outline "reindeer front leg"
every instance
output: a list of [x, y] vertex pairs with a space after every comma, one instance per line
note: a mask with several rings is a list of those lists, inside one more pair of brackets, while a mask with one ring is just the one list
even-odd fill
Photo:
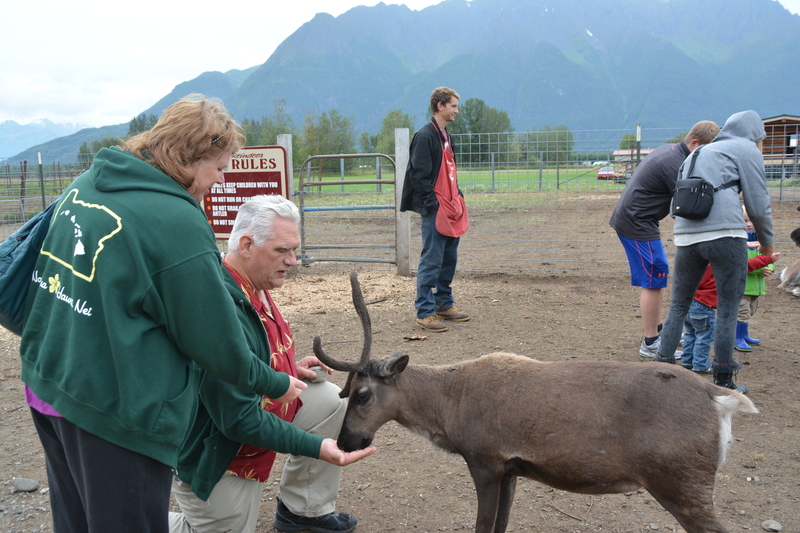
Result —
[[509, 519], [510, 512], [514, 499], [517, 480], [518, 476], [512, 472], [508, 472], [503, 477], [501, 481], [500, 488], [499, 502], [494, 530], [494, 533], [502, 533], [506, 531]]
[[[500, 502], [503, 472], [493, 466], [476, 466], [467, 458], [468, 466], [476, 488], [478, 503], [478, 510], [475, 528], [476, 533], [502, 533], [505, 529], [505, 523], [502, 529], [496, 529], [498, 513], [498, 506]], [[506, 524], [508, 518], [506, 513]]]

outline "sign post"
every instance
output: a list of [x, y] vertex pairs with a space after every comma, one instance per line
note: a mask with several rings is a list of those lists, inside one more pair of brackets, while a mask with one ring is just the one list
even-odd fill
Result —
[[240, 205], [253, 196], [264, 194], [268, 195], [275, 194], [288, 198], [290, 189], [288, 184], [286, 152], [283, 147], [277, 146], [267, 147], [246, 147], [241, 149], [232, 156], [228, 168], [224, 173], [225, 183], [214, 185], [208, 194], [204, 196], [204, 210], [217, 239], [223, 239], [229, 237]]

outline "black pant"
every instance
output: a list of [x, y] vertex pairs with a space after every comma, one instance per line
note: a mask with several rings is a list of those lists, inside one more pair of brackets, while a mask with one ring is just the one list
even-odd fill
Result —
[[695, 293], [708, 265], [711, 265], [717, 289], [717, 319], [714, 340], [714, 364], [715, 374], [719, 372], [730, 372], [734, 365], [733, 358], [736, 325], [740, 300], [743, 295], [746, 281], [748, 261], [746, 239], [727, 237], [691, 245], [676, 247], [671, 304], [661, 335], [661, 345], [659, 349], [659, 358], [666, 359], [663, 354], [674, 354], [679, 342], [685, 319]]
[[115, 445], [82, 429], [63, 418], [45, 415], [31, 408], [33, 420], [45, 453], [51, 506], [55, 533], [103, 533], [107, 532], [144, 533], [168, 533], [168, 515], [172, 468], [144, 455]]

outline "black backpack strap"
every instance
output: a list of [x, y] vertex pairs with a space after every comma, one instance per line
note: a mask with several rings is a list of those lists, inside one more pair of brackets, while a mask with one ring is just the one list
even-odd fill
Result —
[[[696, 149], [691, 155], [690, 166], [689, 165], [688, 177], [693, 177], [691, 176], [693, 169], [694, 165], [698, 155], [702, 147], [702, 146]], [[686, 161], [685, 159], [680, 168], [678, 175], [678, 179], [681, 179]]]
[[[693, 177], [692, 174], [693, 168], [698, 155], [702, 147], [703, 146], [699, 147], [692, 153], [688, 175], [689, 178]], [[737, 179], [723, 184], [713, 189], [715, 192], [735, 186], [740, 186], [740, 180]], [[679, 171], [679, 180], [682, 175], [684, 166], [686, 161], [684, 161]]]
[[714, 188], [715, 192], [735, 186], [739, 186], [741, 181], [737, 179], [723, 184], [718, 187]]

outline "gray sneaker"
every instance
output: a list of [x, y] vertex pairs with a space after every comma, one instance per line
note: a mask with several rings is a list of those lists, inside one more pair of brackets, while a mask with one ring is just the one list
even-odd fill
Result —
[[[654, 359], [658, 352], [660, 346], [661, 340], [660, 335], [651, 345], [647, 345], [643, 339], [639, 349], [639, 355], [644, 358]], [[683, 356], [683, 351], [679, 350], [676, 350], [674, 356], [677, 360]]]

